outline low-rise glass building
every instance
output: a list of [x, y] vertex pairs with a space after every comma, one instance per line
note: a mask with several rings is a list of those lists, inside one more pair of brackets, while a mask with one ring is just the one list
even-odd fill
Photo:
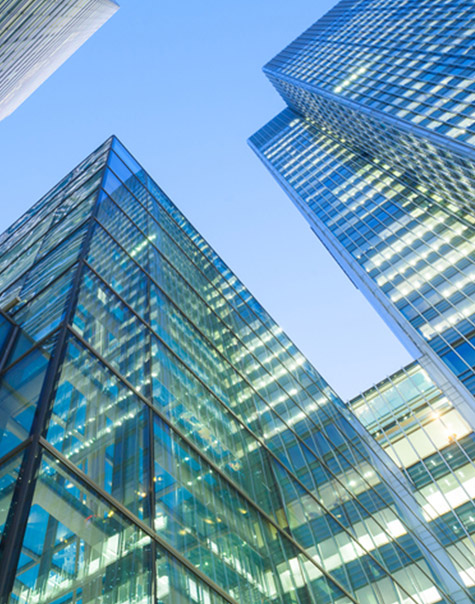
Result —
[[[387, 452], [417, 490], [417, 497], [426, 518], [445, 544], [448, 550], [459, 562], [466, 583], [473, 586], [475, 579], [475, 548], [472, 541], [475, 529], [475, 433], [439, 388], [433, 383], [428, 374], [418, 363], [414, 362], [374, 386], [349, 402], [350, 408], [375, 439]], [[440, 532], [441, 525], [450, 530]]]

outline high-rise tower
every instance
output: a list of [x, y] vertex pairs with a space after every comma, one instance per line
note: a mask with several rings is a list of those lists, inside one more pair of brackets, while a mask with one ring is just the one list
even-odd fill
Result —
[[0, 6], [0, 120], [9, 115], [25, 100], [92, 35], [119, 9], [114, 0], [35, 0], [27, 2], [23, 0], [6, 0]]
[[475, 38], [473, 3], [463, 0], [438, 1], [344, 0], [271, 61], [264, 70], [289, 107], [252, 137], [249, 143], [281, 183], [314, 230], [347, 273], [416, 356], [423, 355], [422, 362], [475, 428], [475, 381], [474, 227], [475, 143], [475, 59], [472, 49]]
[[436, 529], [424, 515], [408, 480], [235, 276], [115, 137], [86, 159], [0, 237], [0, 603], [98, 603], [235, 603], [318, 604], [467, 603], [473, 600], [465, 577], [472, 559], [465, 543], [455, 542], [454, 553], [446, 551], [444, 540], [452, 538], [444, 523]]
[[475, 107], [474, 8], [471, 0], [407, 0], [402, 4], [396, 0], [343, 0], [265, 66], [264, 71], [289, 106], [332, 132], [341, 136], [352, 145], [396, 169], [448, 205], [474, 209]]

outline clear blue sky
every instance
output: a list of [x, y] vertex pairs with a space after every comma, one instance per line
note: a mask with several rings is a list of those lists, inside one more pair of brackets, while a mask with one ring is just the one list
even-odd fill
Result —
[[0, 123], [0, 155], [2, 159], [0, 233], [111, 133], [115, 133], [139, 160], [343, 398], [353, 396], [410, 361], [410, 357], [359, 292], [352, 285], [318, 241], [292, 204], [247, 145], [245, 140], [284, 106], [260, 70], [264, 64], [319, 17], [333, 4], [333, 0], [202, 0], [120, 0], [121, 10], [11, 116]]

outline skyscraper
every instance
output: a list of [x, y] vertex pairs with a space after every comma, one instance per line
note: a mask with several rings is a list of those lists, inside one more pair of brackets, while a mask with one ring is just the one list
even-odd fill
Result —
[[447, 2], [378, 0], [344, 0], [265, 66], [265, 72], [289, 106], [250, 139], [251, 145], [283, 187], [337, 261], [413, 353], [423, 364], [475, 428], [475, 372], [474, 235], [475, 103], [475, 59], [470, 49], [473, 44], [475, 11], [472, 2], [452, 0]]
[[443, 541], [452, 538], [443, 522], [440, 527], [424, 516], [409, 481], [253, 297], [118, 140], [114, 136], [77, 167], [0, 237], [0, 556], [0, 602], [5, 603], [214, 603], [229, 602], [313, 604], [361, 602], [372, 604], [451, 602], [457, 604], [473, 601], [466, 572], [472, 562], [465, 543], [456, 540], [450, 552]]
[[385, 162], [431, 193], [439, 196], [444, 203], [475, 209], [474, 182], [475, 107], [475, 60], [472, 50], [475, 39], [473, 28], [474, 13], [473, 4], [468, 0], [409, 0], [402, 5], [395, 0], [343, 0], [265, 66], [264, 71], [287, 103], [299, 112], [314, 119], [317, 124], [338, 133], [362, 151]]
[[94, 33], [116, 12], [118, 6], [114, 0], [35, 0], [27, 2], [23, 0], [7, 0], [0, 6], [0, 120], [9, 115], [27, 98]]

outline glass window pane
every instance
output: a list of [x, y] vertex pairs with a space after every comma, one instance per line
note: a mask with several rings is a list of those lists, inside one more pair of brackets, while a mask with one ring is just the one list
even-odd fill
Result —
[[128, 180], [132, 177], [132, 173], [126, 165], [119, 158], [114, 152], [111, 152], [108, 158], [108, 165], [113, 171], [120, 179], [123, 183], [127, 183]]
[[141, 392], [147, 392], [149, 378], [147, 370], [147, 360], [150, 354], [150, 340], [146, 328], [113, 293], [110, 289], [106, 286], [89, 271], [85, 271], [81, 285], [77, 308], [74, 319], [74, 327], [92, 347], [112, 365], [121, 375], [125, 377]]
[[[98, 193], [98, 189], [102, 181], [103, 171], [101, 166], [96, 164], [94, 174], [91, 170], [90, 177], [78, 188], [77, 188], [65, 198], [63, 202], [58, 206], [55, 212], [54, 219], [52, 224], [55, 225], [65, 217], [70, 215], [75, 208], [85, 203], [88, 204], [90, 203], [89, 195], [95, 198]], [[103, 160], [101, 160], [102, 165]]]
[[155, 417], [154, 431], [155, 474], [154, 478], [156, 502], [155, 525], [156, 531], [213, 580], [227, 591], [235, 589], [239, 601], [259, 602], [268, 595], [265, 577], [266, 566], [276, 542], [279, 538], [248, 504], [185, 443], [160, 420]]
[[148, 521], [150, 517], [150, 506], [149, 411], [146, 405], [80, 344], [71, 338], [68, 345], [65, 359], [62, 367], [47, 438], [62, 453], [101, 487], [113, 496], [138, 517]]
[[28, 438], [49, 360], [49, 354], [41, 349], [35, 349], [18, 363], [14, 365], [2, 376], [0, 384], [0, 457]]
[[[273, 598], [289, 598], [296, 586], [300, 588], [300, 602], [310, 602], [308, 590], [298, 563], [298, 553], [292, 544], [280, 533], [224, 479], [178, 435], [156, 416], [154, 422], [154, 479], [156, 506], [155, 519], [155, 529], [159, 535], [170, 543], [192, 563], [238, 601], [259, 604], [263, 602], [280, 601]], [[328, 594], [339, 595], [339, 590], [327, 580], [313, 563], [307, 561], [317, 583], [311, 587], [325, 588]], [[287, 581], [277, 586], [274, 579], [277, 574], [287, 576]], [[194, 593], [192, 587], [183, 579], [182, 588]], [[280, 507], [281, 525], [285, 511]], [[256, 463], [254, 470], [255, 475], [260, 471]]]
[[14, 343], [10, 352], [9, 353], [6, 365], [11, 365], [14, 361], [27, 352], [35, 345], [35, 340], [32, 338], [21, 329], [16, 335]]
[[3, 533], [13, 495], [23, 456], [23, 450], [22, 452], [10, 459], [0, 466], [0, 540], [2, 537]]
[[22, 302], [28, 300], [43, 289], [69, 266], [75, 262], [79, 254], [83, 238], [87, 230], [87, 223], [77, 231], [34, 265], [29, 272], [21, 293]]
[[153, 564], [151, 553], [151, 539], [139, 529], [68, 472], [50, 456], [45, 454], [41, 466], [25, 535], [13, 593], [9, 602], [19, 604], [61, 604], [72, 602], [84, 604], [152, 604], [151, 588], [151, 575]]
[[[16, 259], [12, 262], [8, 261], [6, 266], [0, 277], [1, 281], [1, 287], [2, 293], [0, 297], [0, 305], [3, 307], [9, 303], [19, 292], [26, 278], [26, 272], [34, 262], [41, 245], [41, 241], [36, 242], [25, 250], [21, 257]], [[19, 278], [23, 273], [23, 276], [20, 280]]]
[[[126, 253], [122, 251], [118, 244], [98, 225], [96, 226], [89, 250], [87, 261], [116, 292], [141, 316], [146, 319], [150, 311], [146, 302], [148, 285], [146, 276]], [[103, 254], [106, 249], [108, 254]]]
[[159, 549], [157, 556], [156, 570], [157, 576], [157, 602], [160, 604], [224, 604], [228, 602], [211, 589], [207, 584], [189, 571], [184, 569], [176, 560]]
[[134, 174], [136, 174], [143, 178], [145, 177], [143, 169], [138, 163], [122, 145], [118, 140], [114, 138], [112, 144], [112, 148], [124, 162]]
[[43, 240], [42, 246], [39, 253], [39, 257], [46, 255], [49, 251], [61, 242], [80, 225], [83, 221], [87, 219], [97, 198], [97, 192], [93, 192], [86, 200], [84, 200], [56, 225], [51, 228]]
[[0, 357], [4, 347], [7, 341], [12, 328], [12, 324], [10, 322], [0, 315]]
[[37, 341], [44, 337], [59, 325], [64, 317], [66, 302], [70, 292], [71, 285], [77, 265], [74, 265], [60, 278], [52, 283], [49, 287], [18, 310], [14, 315], [14, 319], [25, 331], [31, 338]]
[[[29, 238], [30, 240], [36, 236], [38, 226], [41, 222], [40, 229], [44, 232], [55, 216], [55, 209], [61, 204], [67, 212], [70, 198], [75, 203], [78, 193], [86, 195], [98, 184], [92, 176], [99, 170], [100, 172], [106, 158], [105, 145], [101, 150], [92, 154], [65, 177], [31, 208], [0, 236], [0, 255], [10, 248], [19, 240]], [[81, 187], [82, 193], [79, 193]]]

